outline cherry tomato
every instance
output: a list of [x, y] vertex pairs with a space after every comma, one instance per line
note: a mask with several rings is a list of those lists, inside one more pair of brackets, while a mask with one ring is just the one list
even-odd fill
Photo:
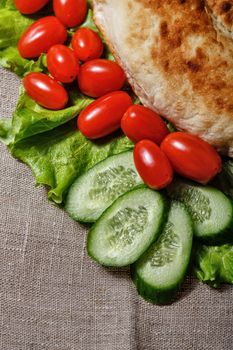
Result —
[[81, 92], [87, 95], [95, 98], [100, 97], [108, 93], [113, 91], [120, 90], [123, 86], [126, 79], [125, 74], [121, 67], [117, 63], [104, 59], [97, 59], [84, 63], [81, 67], [80, 72], [78, 78], [79, 85]]
[[182, 132], [176, 132], [168, 135], [161, 144], [161, 148], [167, 156], [176, 172], [181, 175], [188, 178], [204, 184], [210, 181], [221, 169], [221, 158], [212, 146], [205, 141], [196, 136], [192, 135]]
[[65, 89], [57, 82], [53, 79], [47, 75], [42, 73], [30, 73], [24, 77], [23, 82], [24, 87], [28, 95], [39, 104], [44, 107], [48, 109], [55, 110], [59, 110], [64, 108], [68, 101], [68, 95]]
[[55, 79], [63, 83], [70, 83], [74, 81], [78, 74], [79, 70], [79, 64], [77, 59], [73, 51], [69, 48], [67, 46], [58, 44], [51, 47], [48, 52], [47, 57], [47, 66], [50, 73]]
[[136, 144], [134, 148], [134, 160], [136, 168], [139, 174], [143, 180], [150, 188], [159, 190], [166, 187], [172, 182], [173, 178], [173, 170], [169, 161], [166, 156], [156, 144], [149, 140], [142, 140]]
[[72, 47], [75, 53], [79, 60], [84, 62], [95, 59], [99, 58], [102, 54], [104, 49], [104, 46], [98, 34], [92, 30], [88, 28], [79, 28], [74, 34], [72, 40]]
[[78, 118], [77, 123], [79, 129], [83, 134], [85, 136], [90, 139], [95, 139], [103, 137], [115, 131], [120, 128], [120, 122], [122, 117], [125, 112], [129, 107], [133, 103], [131, 97], [126, 93], [122, 91], [115, 91], [104, 96], [98, 99], [92, 103], [84, 110], [80, 114]]
[[158, 144], [160, 144], [164, 138], [169, 132], [168, 128], [162, 119], [158, 114], [147, 108], [143, 106], [139, 105], [132, 105], [126, 112], [123, 117], [121, 121], [121, 127], [126, 136], [130, 139], [135, 143], [140, 141], [146, 139], [150, 140]]
[[87, 12], [87, 1], [85, 0], [53, 0], [53, 6], [54, 12], [56, 16], [65, 26], [70, 27], [75, 27], [81, 24], [85, 19]]
[[18, 49], [22, 57], [27, 58], [34, 58], [40, 56], [40, 54], [45, 53], [49, 50], [50, 47], [56, 44], [62, 44], [66, 41], [67, 37], [67, 33], [65, 28], [61, 22], [57, 18], [53, 16], [49, 16], [40, 19], [36, 21], [26, 29], [26, 30], [22, 35], [18, 43]]
[[14, 0], [15, 7], [23, 14], [32, 14], [38, 11], [44, 7], [49, 1], [50, 0], [35, 0], [31, 1], [27, 0]]

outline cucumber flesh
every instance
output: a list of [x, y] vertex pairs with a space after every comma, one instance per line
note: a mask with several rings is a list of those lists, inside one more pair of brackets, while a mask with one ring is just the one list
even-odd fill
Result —
[[191, 218], [183, 204], [173, 201], [171, 205], [170, 211], [168, 216], [168, 220], [159, 238], [143, 255], [132, 267], [132, 278], [140, 295], [145, 299], [153, 303], [160, 304], [166, 303], [171, 301], [179, 288], [186, 274], [191, 255], [193, 233], [192, 222]]
[[66, 201], [65, 209], [73, 219], [83, 222], [95, 222], [106, 209], [120, 196], [139, 185], [144, 183], [138, 174], [134, 164], [132, 151], [128, 151], [112, 156], [97, 164], [74, 182], [69, 191]]
[[89, 232], [87, 240], [87, 248], [89, 256], [102, 265], [120, 267], [126, 266], [135, 262], [158, 236], [161, 230], [161, 227], [166, 217], [166, 202], [163, 196], [159, 193], [144, 187], [130, 191], [116, 200], [112, 206], [106, 210]]
[[198, 185], [193, 183], [180, 180], [175, 180], [168, 188], [168, 193], [170, 197], [179, 201], [183, 202], [186, 206], [192, 218], [194, 225], [194, 235], [205, 243], [208, 244], [216, 244], [228, 241], [232, 241], [233, 235], [233, 203], [226, 195], [214, 187]]

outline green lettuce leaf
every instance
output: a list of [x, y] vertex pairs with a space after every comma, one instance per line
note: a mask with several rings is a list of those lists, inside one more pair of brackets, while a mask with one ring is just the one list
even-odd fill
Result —
[[0, 141], [4, 143], [6, 143], [6, 139], [9, 144], [11, 140], [11, 132], [12, 122], [10, 118], [1, 118], [0, 121]]
[[2, 133], [2, 141], [6, 144], [10, 144], [13, 142], [17, 142], [24, 139], [34, 135], [42, 133], [53, 129], [69, 121], [74, 118], [86, 107], [93, 101], [93, 99], [86, 97], [81, 94], [75, 89], [70, 91], [70, 100], [72, 105], [63, 110], [55, 111], [48, 110], [40, 106], [34, 101], [21, 89], [22, 91], [20, 95], [18, 103], [13, 115], [11, 122], [11, 129], [4, 133], [5, 123], [0, 124], [0, 136]]
[[[83, 27], [85, 28], [89, 28], [93, 30], [94, 31], [98, 32], [98, 30], [93, 20], [93, 10], [91, 9], [89, 9], [87, 15], [86, 19], [85, 20], [81, 25], [80, 27], [83, 28]], [[76, 30], [75, 28], [74, 31]]]
[[46, 71], [46, 64], [45, 55], [43, 55], [36, 61], [32, 60], [28, 60], [21, 57], [17, 49], [17, 44], [20, 37], [27, 27], [31, 24], [37, 19], [43, 16], [50, 15], [51, 13], [51, 5], [47, 6], [35, 15], [31, 16], [24, 16], [17, 11], [12, 0], [2, 1], [0, 3], [0, 65], [10, 70], [15, 73], [22, 78], [26, 74], [32, 71], [39, 72]]
[[200, 281], [207, 283], [216, 289], [221, 283], [233, 284], [233, 245], [229, 244], [219, 246], [207, 246], [203, 245], [198, 247], [196, 251], [195, 262], [195, 266], [194, 270], [197, 277]]
[[12, 119], [0, 119], [0, 138], [9, 148], [13, 156], [27, 164], [32, 170], [35, 177], [37, 185], [42, 184], [49, 186], [48, 198], [58, 204], [61, 204], [68, 189], [75, 179], [85, 171], [110, 155], [125, 151], [133, 147], [133, 145], [126, 137], [119, 135], [107, 138], [97, 142], [93, 142], [86, 139], [77, 129], [76, 122], [76, 118], [80, 111], [90, 104], [93, 100], [80, 94], [75, 86], [70, 91], [70, 106], [65, 109], [57, 111], [51, 111], [43, 108], [36, 103], [22, 90], [17, 106]]
[[31, 61], [25, 59], [21, 57], [17, 49], [17, 43], [20, 37], [23, 32], [33, 21], [32, 19], [21, 15], [18, 11], [11, 9], [7, 5], [8, 2], [5, 3], [5, 8], [0, 9], [0, 65], [16, 73], [17, 75], [22, 76], [27, 72], [33, 70], [33, 66], [35, 65], [38, 72], [40, 67], [41, 61], [38, 63]]
[[39, 134], [10, 145], [10, 149], [13, 156], [30, 166], [36, 179], [36, 185], [44, 184], [50, 187], [48, 195], [49, 199], [59, 204], [63, 201], [66, 192], [75, 179], [85, 171], [110, 155], [125, 151], [132, 148], [132, 143], [125, 137], [121, 135], [114, 138], [104, 140], [95, 143], [88, 140], [76, 129], [76, 121], [72, 121], [54, 130]]
[[233, 199], [233, 160], [230, 159], [228, 160], [223, 161], [222, 170], [220, 174], [215, 178], [214, 185], [220, 189], [226, 194]]
[[0, 5], [0, 9], [7, 8], [7, 9], [11, 9], [15, 10], [14, 1], [12, 0], [1, 0]]
[[30, 18], [25, 16], [22, 16], [19, 12], [15, 10], [11, 10], [7, 8], [2, 8], [4, 9], [0, 9], [0, 48], [1, 50], [5, 48], [13, 46], [17, 46], [17, 43], [24, 30], [34, 21]]
[[[37, 185], [43, 184], [49, 187], [48, 199], [61, 204], [68, 189], [74, 180], [85, 171], [100, 161], [113, 154], [130, 149], [133, 145], [125, 136], [118, 135], [96, 142], [88, 141], [76, 128], [76, 115], [94, 100], [79, 93], [76, 84], [67, 86], [70, 98], [68, 107], [59, 111], [53, 111], [42, 108], [26, 95], [22, 88], [17, 106], [12, 119], [0, 119], [0, 140], [7, 144], [13, 156], [27, 164], [35, 176]], [[21, 34], [36, 17], [30, 17], [22, 16], [14, 7], [12, 1], [2, 1], [0, 7], [0, 64], [22, 77], [30, 71], [46, 71], [46, 55], [42, 55], [37, 61], [27, 60], [20, 57], [17, 48], [17, 43]], [[92, 11], [89, 10], [87, 18], [83, 26], [97, 30], [92, 19]], [[68, 34], [72, 35], [75, 29], [71, 29]], [[48, 7], [42, 11], [50, 11]]]
[[10, 70], [16, 74], [20, 77], [22, 77], [28, 73], [31, 72], [41, 72], [46, 71], [45, 55], [41, 55], [41, 57], [36, 61], [31, 60], [27, 60], [21, 57], [19, 54], [17, 47], [10, 47], [3, 50], [0, 50], [0, 65], [5, 68]]
[[[89, 163], [94, 162], [94, 158], [104, 157], [104, 152], [99, 156], [94, 152], [93, 158], [86, 155], [87, 150], [97, 148], [88, 141], [77, 131], [76, 122], [76, 118], [80, 111], [90, 104], [93, 100], [80, 94], [75, 86], [70, 92], [70, 106], [65, 109], [57, 111], [51, 111], [43, 108], [33, 101], [22, 89], [18, 103], [12, 119], [0, 119], [0, 140], [8, 145], [13, 156], [29, 165], [35, 175], [37, 184], [44, 184], [50, 186], [49, 198], [60, 204], [63, 199], [63, 194], [74, 180]], [[71, 125], [66, 123], [75, 118]], [[108, 142], [108, 147], [111, 148], [111, 142]]]

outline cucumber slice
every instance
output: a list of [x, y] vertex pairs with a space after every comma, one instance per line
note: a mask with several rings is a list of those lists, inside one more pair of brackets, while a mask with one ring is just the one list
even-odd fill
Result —
[[160, 304], [166, 303], [171, 301], [177, 291], [185, 276], [189, 263], [191, 255], [193, 231], [191, 218], [183, 204], [173, 201], [171, 204], [168, 220], [159, 238], [143, 255], [132, 267], [132, 278], [140, 295], [145, 299], [153, 303]]
[[159, 193], [144, 187], [133, 190], [118, 198], [111, 207], [106, 210], [89, 232], [87, 240], [87, 248], [89, 256], [102, 265], [120, 267], [126, 266], [136, 261], [158, 236], [166, 216], [166, 203], [164, 197]]
[[181, 201], [185, 204], [192, 218], [194, 225], [194, 235], [199, 239], [203, 241], [207, 244], [215, 244], [223, 242], [227, 240], [232, 240], [232, 233], [229, 232], [233, 229], [233, 204], [229, 198], [223, 193], [217, 189], [209, 186], [205, 186], [194, 184], [190, 182], [185, 182], [181, 180], [175, 180], [168, 188], [168, 193], [171, 198]]
[[133, 156], [133, 151], [128, 151], [117, 155], [112, 156], [99, 163], [88, 171], [74, 182], [69, 191], [66, 202], [65, 209], [73, 219], [83, 222], [95, 222], [106, 209], [120, 196], [139, 185], [144, 183], [141, 178], [140, 178], [134, 165]]

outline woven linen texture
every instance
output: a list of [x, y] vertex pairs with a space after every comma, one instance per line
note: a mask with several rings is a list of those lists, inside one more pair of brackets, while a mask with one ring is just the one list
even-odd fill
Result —
[[[138, 297], [130, 278], [128, 269], [117, 270], [105, 269], [97, 265], [88, 258], [85, 249], [86, 229], [68, 217], [66, 213], [48, 202], [44, 187], [35, 188], [31, 171], [23, 164], [13, 159], [1, 143], [0, 148], [0, 333], [0, 350], [179, 350], [229, 350], [233, 348], [233, 287], [225, 287], [219, 291], [212, 290], [207, 286], [199, 283], [191, 277], [187, 278], [182, 290], [180, 299], [174, 304], [162, 307], [150, 305]], [[0, 117], [10, 117], [17, 101], [19, 82], [18, 77], [0, 68]]]

